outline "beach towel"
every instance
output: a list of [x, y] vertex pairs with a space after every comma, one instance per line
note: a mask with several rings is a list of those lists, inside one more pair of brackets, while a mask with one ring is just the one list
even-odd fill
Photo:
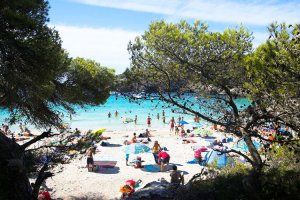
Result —
[[198, 164], [199, 163], [197, 159], [194, 159], [190, 161], [185, 162], [188, 164]]
[[161, 170], [159, 168], [153, 165], [145, 165], [144, 168], [147, 172], [158, 172]]

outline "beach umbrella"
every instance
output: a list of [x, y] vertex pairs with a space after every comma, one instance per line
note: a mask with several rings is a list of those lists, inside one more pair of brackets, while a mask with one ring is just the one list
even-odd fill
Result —
[[96, 134], [99, 134], [104, 132], [106, 129], [104, 128], [100, 128], [98, 129], [94, 130], [90, 133]]
[[182, 120], [177, 123], [182, 125], [185, 124], [189, 124], [189, 123], [183, 120]]
[[150, 147], [146, 146], [148, 145], [137, 143], [133, 143], [135, 144], [131, 144], [124, 147], [123, 150], [126, 154], [133, 154], [146, 153], [151, 151]]

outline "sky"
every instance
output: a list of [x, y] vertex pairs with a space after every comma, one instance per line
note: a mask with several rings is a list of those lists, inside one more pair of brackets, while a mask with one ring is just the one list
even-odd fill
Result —
[[137, 36], [141, 35], [147, 30], [150, 23], [157, 20], [164, 20], [167, 22], [175, 23], [186, 19], [189, 23], [193, 23], [197, 20], [207, 23], [210, 31], [222, 31], [227, 28], [234, 28], [242, 24], [246, 27], [253, 33], [254, 39], [253, 43], [255, 47], [264, 42], [268, 37], [267, 26], [273, 22], [285, 22], [289, 24], [300, 23], [300, 0], [49, 0], [50, 7], [49, 14], [50, 21], [49, 26], [54, 27], [60, 34], [62, 41], [62, 45], [69, 53], [70, 57], [82, 57], [88, 59], [92, 59], [98, 62], [103, 66], [114, 68], [117, 74], [122, 73], [130, 64], [129, 54], [127, 50], [127, 44]]

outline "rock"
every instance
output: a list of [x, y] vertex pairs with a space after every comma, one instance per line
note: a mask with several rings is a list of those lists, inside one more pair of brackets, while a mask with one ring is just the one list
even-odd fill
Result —
[[152, 199], [169, 200], [174, 199], [174, 193], [171, 188], [171, 184], [164, 180], [159, 181], [161, 182], [154, 181], [147, 184], [142, 188], [138, 190], [129, 197], [128, 200], [132, 200], [145, 199], [143, 200], [150, 199], [148, 200]]

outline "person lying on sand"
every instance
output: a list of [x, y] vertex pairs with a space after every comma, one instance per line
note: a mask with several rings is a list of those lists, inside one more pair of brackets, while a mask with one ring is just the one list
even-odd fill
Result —
[[100, 139], [101, 140], [107, 140], [112, 138], [110, 137], [102, 136], [101, 134]]
[[126, 184], [122, 186], [121, 185], [120, 192], [122, 192], [122, 199], [125, 199], [127, 194], [127, 196], [129, 196], [135, 192], [135, 187], [137, 187], [141, 182], [140, 178], [138, 181], [135, 181], [131, 179], [132, 180], [128, 180], [124, 183]]

